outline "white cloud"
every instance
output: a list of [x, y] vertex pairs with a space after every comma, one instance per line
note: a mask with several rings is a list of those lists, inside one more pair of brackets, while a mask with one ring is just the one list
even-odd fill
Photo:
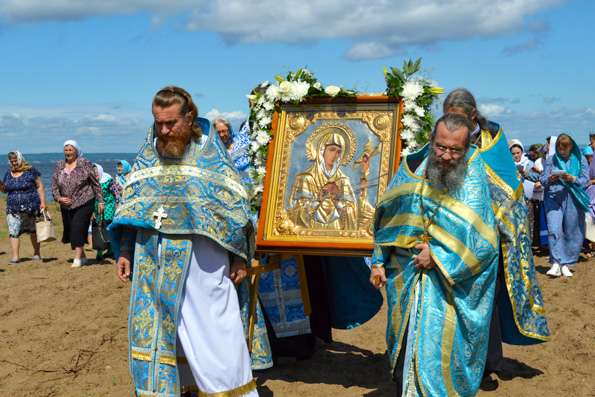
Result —
[[214, 108], [209, 111], [203, 116], [212, 121], [217, 118], [223, 118], [229, 121], [232, 125], [238, 124], [243, 121], [248, 117], [244, 112], [240, 111], [231, 111], [227, 112], [221, 111], [215, 108]]
[[510, 111], [504, 106], [499, 104], [493, 103], [485, 103], [483, 104], [479, 104], [478, 106], [480, 113], [486, 117], [492, 117], [501, 115]]
[[481, 36], [492, 36], [524, 30], [535, 31], [535, 21], [525, 21], [526, 17], [558, 4], [564, 0], [455, 0], [446, 2], [442, 0], [404, 0], [397, 2], [382, 0], [329, 0], [324, 2], [303, 0], [217, 0], [212, 1], [172, 0], [165, 2], [161, 0], [53, 0], [4, 0], [0, 6], [0, 16], [10, 21], [17, 22], [81, 19], [98, 15], [118, 15], [145, 12], [155, 14], [153, 21], [159, 24], [166, 15], [181, 14], [189, 30], [217, 32], [228, 42], [274, 42], [295, 43], [331, 39], [346, 39], [354, 43], [345, 55], [350, 59], [366, 59], [392, 55], [405, 45], [424, 45], [446, 40], [455, 40]]
[[509, 111], [490, 119], [499, 123], [505, 132], [508, 139], [516, 138], [520, 139], [526, 146], [535, 143], [543, 143], [548, 135], [556, 135], [561, 132], [567, 132], [574, 138], [577, 143], [582, 144], [588, 141], [589, 132], [595, 130], [595, 113], [592, 108], [584, 107], [573, 108], [569, 107], [561, 107], [556, 109], [536, 112], [527, 112]]
[[116, 117], [114, 115], [110, 114], [99, 114], [93, 118], [96, 121], [102, 121], [111, 122], [116, 121]]
[[74, 138], [78, 140], [86, 152], [135, 152], [145, 138], [147, 128], [151, 122], [150, 115], [146, 116], [142, 113], [136, 113], [130, 109], [117, 111], [90, 107], [48, 108], [34, 108], [0, 108], [0, 153], [16, 148], [28, 152], [54, 152], [59, 151], [64, 140]]
[[364, 43], [359, 43], [354, 45], [345, 55], [346, 58], [352, 60], [375, 59], [382, 58], [393, 55], [397, 52], [397, 48], [391, 47], [381, 43], [375, 42], [368, 42]]

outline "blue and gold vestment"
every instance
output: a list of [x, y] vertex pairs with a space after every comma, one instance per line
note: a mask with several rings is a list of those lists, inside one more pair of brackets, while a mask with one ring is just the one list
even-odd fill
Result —
[[532, 252], [528, 211], [523, 192], [523, 185], [510, 153], [504, 133], [497, 123], [490, 122], [489, 129], [482, 130], [478, 146], [485, 163], [494, 212], [497, 220], [501, 251], [501, 260], [506, 288], [502, 288], [497, 298], [497, 305], [501, 322], [502, 341], [511, 344], [524, 345], [540, 343], [549, 339], [550, 333], [545, 316], [543, 301], [540, 289], [536, 279], [534, 260]]
[[[199, 235], [211, 239], [231, 253], [249, 262], [253, 254], [253, 228], [250, 219], [248, 196], [234, 167], [216, 133], [208, 135], [209, 127], [208, 121], [200, 119], [203, 135], [200, 139], [191, 141], [182, 160], [164, 159], [156, 153], [153, 129], [149, 130], [146, 141], [140, 150], [123, 191], [123, 202], [118, 208], [110, 230], [117, 254], [120, 242], [134, 247], [134, 257], [129, 319], [129, 362], [136, 392], [140, 396], [179, 396], [180, 390], [176, 351], [176, 339], [182, 291], [188, 270], [194, 237]], [[155, 217], [160, 213], [165, 213], [167, 217]]]
[[[429, 150], [428, 146], [405, 158], [378, 205], [375, 222], [375, 244], [373, 265], [384, 265], [387, 276], [387, 298], [389, 306], [387, 334], [388, 351], [393, 372], [407, 333], [407, 343], [404, 373], [405, 390], [413, 395], [438, 396], [454, 395], [471, 396], [477, 392], [482, 377], [488, 344], [489, 329], [498, 264], [498, 235], [483, 161], [477, 149], [471, 148], [467, 156], [468, 166], [463, 185], [453, 192], [446, 193], [436, 190], [423, 177], [425, 170], [425, 159]], [[418, 252], [414, 247], [423, 240], [425, 231], [430, 235], [430, 251], [436, 267], [429, 270], [417, 270], [412, 260]], [[409, 169], [408, 160], [422, 162], [415, 173]]]

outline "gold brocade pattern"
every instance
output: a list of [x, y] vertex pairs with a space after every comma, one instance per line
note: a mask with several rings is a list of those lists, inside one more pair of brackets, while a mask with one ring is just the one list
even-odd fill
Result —
[[455, 396], [456, 394], [453, 381], [451, 374], [451, 358], [457, 321], [456, 316], [452, 290], [449, 286], [445, 285], [446, 309], [442, 339], [441, 357], [442, 359], [441, 364], [444, 380], [445, 386], [448, 392], [448, 396]]
[[137, 182], [149, 178], [153, 178], [159, 176], [165, 182], [175, 183], [184, 182], [187, 177], [191, 177], [200, 178], [218, 185], [224, 186], [232, 190], [237, 194], [244, 198], [248, 198], [248, 195], [244, 187], [238, 179], [236, 175], [231, 174], [227, 175], [220, 175], [205, 169], [200, 169], [194, 166], [180, 165], [168, 165], [166, 166], [157, 166], [146, 168], [130, 173], [127, 177], [127, 182], [123, 189], [125, 189]]
[[[455, 198], [451, 196], [447, 196], [437, 191], [430, 186], [419, 182], [408, 182], [393, 188], [382, 197], [381, 202], [393, 200], [401, 196], [414, 193], [430, 199], [436, 202], [440, 202], [440, 206], [459, 216], [463, 219], [472, 224], [478, 231], [493, 247], [497, 247], [498, 243], [498, 238], [497, 231], [493, 228], [488, 226], [483, 220], [479, 214], [472, 210], [466, 205]], [[417, 219], [410, 218], [411, 221], [418, 223]]]
[[240, 397], [245, 395], [257, 389], [256, 381], [253, 379], [244, 385], [243, 385], [231, 390], [220, 392], [209, 393], [201, 391], [195, 386], [187, 386], [182, 388], [182, 393], [189, 392], [193, 392], [198, 394], [198, 397]]

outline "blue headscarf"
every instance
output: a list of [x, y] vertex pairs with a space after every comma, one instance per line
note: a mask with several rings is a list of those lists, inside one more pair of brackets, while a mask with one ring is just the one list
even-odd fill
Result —
[[126, 182], [126, 175], [130, 172], [132, 167], [131, 166], [126, 160], [119, 160], [117, 163], [122, 165], [122, 173], [118, 172], [116, 177], [117, 181], [117, 182], [120, 186], [124, 186]]
[[[558, 145], [556, 143], [556, 151], [553, 159], [553, 163], [555, 167], [568, 173], [576, 178], [580, 177], [581, 171], [581, 161], [583, 156], [580, 149], [574, 140], [569, 136], [565, 134], [561, 134], [558, 138], [558, 142], [561, 137], [567, 136], [571, 140], [572, 146], [571, 152], [568, 160], [564, 160], [560, 154], [558, 149]], [[567, 187], [572, 195], [576, 200], [581, 208], [586, 211], [589, 211], [590, 205], [590, 199], [583, 187], [575, 183], [572, 183], [559, 179], [560, 183]]]

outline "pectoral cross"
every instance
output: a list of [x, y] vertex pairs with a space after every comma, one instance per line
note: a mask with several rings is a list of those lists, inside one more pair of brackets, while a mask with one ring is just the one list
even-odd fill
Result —
[[432, 237], [428, 234], [430, 233], [425, 232], [424, 233], [421, 237], [423, 243], [428, 244], [429, 244], [432, 239]]
[[159, 230], [162, 224], [162, 220], [163, 218], [167, 218], [168, 216], [163, 207], [164, 206], [160, 206], [158, 210], [155, 212], [153, 212], [153, 217], [156, 218], [155, 221], [155, 228]]

